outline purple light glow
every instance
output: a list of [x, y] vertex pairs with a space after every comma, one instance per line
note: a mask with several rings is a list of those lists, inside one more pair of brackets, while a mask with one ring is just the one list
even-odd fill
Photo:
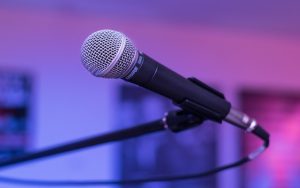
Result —
[[[212, 83], [218, 87], [238, 106], [238, 93], [241, 87], [280, 89], [285, 90], [299, 90], [300, 86], [299, 72], [300, 68], [300, 38], [294, 35], [259, 32], [237, 27], [224, 26], [217, 23], [200, 25], [195, 22], [187, 24], [183, 22], [169, 23], [160, 22], [158, 17], [149, 22], [145, 22], [141, 19], [137, 19], [114, 17], [108, 15], [89, 15], [66, 11], [24, 8], [12, 8], [8, 9], [0, 8], [0, 68], [5, 69], [25, 71], [33, 74], [34, 82], [33, 120], [34, 134], [34, 149], [57, 144], [114, 129], [116, 101], [119, 81], [104, 80], [92, 77], [82, 66], [80, 60], [80, 47], [83, 41], [90, 33], [100, 29], [109, 28], [122, 31], [135, 42], [137, 47], [154, 58], [178, 72], [186, 76], [195, 76], [207, 83]], [[103, 178], [118, 177], [117, 148], [98, 148], [32, 164], [24, 165], [2, 171], [1, 174], [21, 177], [48, 178], [72, 178], [76, 179], [91, 178]], [[220, 135], [220, 150], [219, 163], [224, 163], [235, 160], [238, 156], [238, 149], [240, 143], [233, 128], [222, 127], [222, 135]], [[219, 186], [234, 188], [240, 187], [237, 173], [226, 172], [219, 175]]]

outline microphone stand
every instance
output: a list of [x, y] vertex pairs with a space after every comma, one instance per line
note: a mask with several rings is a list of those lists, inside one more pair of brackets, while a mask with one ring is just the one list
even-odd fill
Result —
[[127, 139], [168, 129], [174, 132], [178, 132], [186, 129], [191, 128], [202, 123], [206, 119], [203, 117], [198, 117], [181, 110], [173, 111], [166, 113], [164, 117], [161, 119], [140, 125], [130, 128], [120, 130], [105, 134], [100, 135], [77, 141], [41, 150], [35, 152], [29, 153], [14, 157], [10, 159], [4, 160], [0, 160], [0, 168], [6, 167], [35, 160], [57, 155], [68, 152], [74, 151], [93, 146]]

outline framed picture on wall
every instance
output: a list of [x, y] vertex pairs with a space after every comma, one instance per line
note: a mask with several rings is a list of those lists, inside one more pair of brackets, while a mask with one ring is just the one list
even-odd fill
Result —
[[[130, 179], [139, 178], [168, 175], [181, 175], [189, 173], [199, 173], [215, 167], [217, 158], [217, 131], [218, 127], [211, 122], [207, 121], [200, 126], [178, 133], [173, 133], [167, 130], [165, 131], [128, 140], [121, 144], [120, 153], [120, 170], [122, 179]], [[174, 109], [174, 105], [167, 99], [141, 88], [135, 86], [124, 84], [120, 88], [118, 126], [122, 128], [129, 127], [140, 124], [159, 119], [163, 117], [164, 113]], [[157, 183], [150, 183], [133, 186], [124, 186], [124, 188], [176, 188], [180, 188], [184, 187], [195, 188], [206, 187], [213, 188], [217, 187], [216, 176], [210, 176], [205, 178], [195, 180]]]
[[29, 112], [31, 89], [31, 81], [30, 77], [26, 74], [13, 72], [10, 71], [0, 70], [0, 160], [7, 158], [23, 153], [26, 149], [28, 145], [29, 139]]

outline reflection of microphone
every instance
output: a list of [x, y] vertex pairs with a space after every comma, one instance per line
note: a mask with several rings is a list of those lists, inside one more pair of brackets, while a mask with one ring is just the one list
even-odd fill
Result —
[[130, 39], [123, 34], [119, 32], [111, 30], [101, 30], [92, 34], [85, 40], [81, 49], [81, 59], [84, 66], [88, 70], [94, 75], [99, 77], [114, 78], [121, 78], [127, 81], [138, 85], [153, 91], [170, 99], [177, 105], [183, 109], [195, 115], [207, 118], [219, 122], [225, 120], [244, 129], [254, 129], [256, 125], [255, 121], [249, 118], [244, 114], [232, 109], [230, 103], [224, 99], [223, 94], [203, 83], [195, 78], [189, 78], [187, 79], [160, 64], [148, 56], [138, 51]]

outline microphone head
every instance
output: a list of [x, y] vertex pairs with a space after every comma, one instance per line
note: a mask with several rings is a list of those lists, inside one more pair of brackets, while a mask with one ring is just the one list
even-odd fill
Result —
[[91, 35], [87, 37], [83, 44], [81, 48], [81, 60], [85, 68], [94, 75], [98, 77], [115, 78], [122, 78], [129, 74], [135, 63], [138, 55], [138, 52], [131, 40], [122, 33], [116, 31], [110, 30], [101, 30], [91, 34]]

